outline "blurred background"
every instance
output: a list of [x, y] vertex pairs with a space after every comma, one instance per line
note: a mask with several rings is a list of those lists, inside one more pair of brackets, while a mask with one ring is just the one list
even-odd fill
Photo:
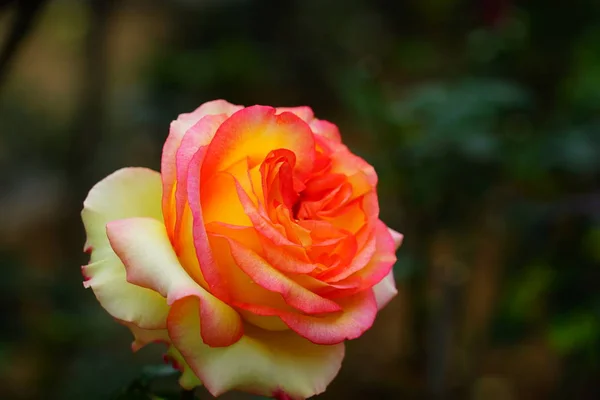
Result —
[[[171, 120], [207, 101], [221, 97], [236, 104], [311, 105], [318, 117], [338, 123], [348, 147], [377, 167], [382, 219], [406, 236], [395, 269], [400, 293], [361, 339], [350, 342], [342, 371], [322, 399], [599, 399], [600, 391], [600, 3], [592, 0], [551, 1], [471, 0], [328, 0], [263, 1], [237, 0], [59, 0], [5, 1], [0, 1], [0, 255], [0, 399], [142, 399], [179, 398], [172, 371], [160, 365], [161, 346], [151, 346], [134, 355], [129, 350], [131, 335], [100, 308], [91, 290], [83, 289], [79, 266], [88, 261], [83, 252], [84, 234], [79, 215], [84, 197], [94, 183], [124, 165], [159, 168], [161, 148]], [[233, 392], [223, 399], [252, 399]], [[209, 400], [208, 392], [198, 389], [195, 396]]]

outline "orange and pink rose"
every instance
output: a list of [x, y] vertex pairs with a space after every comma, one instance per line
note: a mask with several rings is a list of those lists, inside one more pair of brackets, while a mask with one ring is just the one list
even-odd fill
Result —
[[160, 173], [144, 168], [124, 168], [97, 183], [86, 198], [82, 215], [87, 234], [86, 250], [91, 253], [90, 263], [82, 268], [86, 287], [91, 287], [102, 306], [118, 321], [130, 328], [135, 338], [133, 349], [158, 341], [168, 344], [167, 355], [182, 372], [180, 383], [186, 389], [202, 384], [215, 396], [233, 389], [269, 396], [284, 396], [301, 399], [323, 392], [339, 370], [344, 354], [344, 340], [357, 338], [372, 326], [377, 313], [396, 293], [392, 269], [402, 237], [379, 220], [376, 173], [370, 165], [343, 145], [336, 125], [314, 118], [311, 108], [242, 107], [220, 100], [203, 104], [192, 113], [182, 114], [172, 124], [164, 146]]

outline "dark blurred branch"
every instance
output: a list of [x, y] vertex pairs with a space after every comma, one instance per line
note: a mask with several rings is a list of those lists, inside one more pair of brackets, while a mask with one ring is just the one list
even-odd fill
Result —
[[10, 6], [15, 4], [16, 10], [16, 14], [13, 20], [13, 24], [3, 45], [0, 51], [0, 88], [8, 74], [10, 64], [23, 40], [32, 29], [37, 16], [39, 15], [44, 5], [49, 2], [46, 0], [5, 0], [0, 2], [0, 11], [5, 11]]

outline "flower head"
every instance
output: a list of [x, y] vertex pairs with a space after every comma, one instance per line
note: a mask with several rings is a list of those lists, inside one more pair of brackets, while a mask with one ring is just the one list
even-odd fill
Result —
[[86, 250], [91, 252], [90, 264], [83, 267], [86, 287], [91, 287], [102, 306], [135, 335], [134, 350], [154, 341], [168, 343], [167, 357], [183, 371], [179, 383], [187, 389], [202, 384], [215, 396], [232, 389], [267, 395], [303, 399], [322, 392], [339, 371], [344, 354], [344, 340], [360, 337], [372, 325], [378, 310], [397, 294], [391, 269], [402, 237], [380, 221], [374, 168], [343, 145], [336, 125], [314, 118], [311, 108], [240, 107], [218, 99], [174, 120], [164, 146], [160, 174], [144, 168], [128, 168], [117, 171], [94, 186], [85, 201], [82, 216], [87, 234]]

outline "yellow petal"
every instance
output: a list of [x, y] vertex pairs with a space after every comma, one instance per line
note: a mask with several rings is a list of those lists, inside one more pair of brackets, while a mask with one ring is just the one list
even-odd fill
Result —
[[111, 222], [107, 227], [107, 233], [113, 248], [126, 267], [128, 281], [140, 286], [154, 290], [164, 296], [171, 307], [168, 319], [176, 319], [181, 317], [178, 313], [177, 303], [191, 297], [200, 301], [201, 306], [199, 311], [202, 317], [202, 326], [201, 335], [204, 342], [211, 346], [228, 346], [237, 341], [241, 336], [243, 331], [241, 318], [235, 310], [209, 293], [191, 278], [181, 265], [172, 247], [164, 224], [151, 218], [131, 218]]
[[170, 338], [190, 367], [214, 396], [235, 389], [266, 396], [284, 393], [293, 398], [307, 398], [323, 392], [339, 371], [344, 354], [344, 343], [328, 346], [314, 344], [290, 331], [280, 332], [271, 332], [250, 326], [246, 327], [244, 336], [235, 344], [226, 348], [212, 348], [204, 344], [200, 338], [200, 320], [198, 316], [199, 301], [189, 297], [185, 302], [180, 303], [178, 312], [183, 317], [174, 322], [169, 319], [168, 328]]
[[166, 301], [159, 293], [127, 282], [124, 266], [114, 252], [108, 240], [106, 229], [107, 223], [122, 218], [143, 216], [162, 221], [161, 202], [161, 178], [159, 173], [145, 168], [125, 168], [117, 171], [96, 184], [89, 193], [85, 201], [82, 216], [87, 235], [85, 250], [91, 252], [91, 263], [83, 267], [82, 271], [86, 280], [83, 286], [91, 287], [102, 306], [115, 318], [138, 325], [139, 327], [153, 329], [165, 327], [168, 308]]

